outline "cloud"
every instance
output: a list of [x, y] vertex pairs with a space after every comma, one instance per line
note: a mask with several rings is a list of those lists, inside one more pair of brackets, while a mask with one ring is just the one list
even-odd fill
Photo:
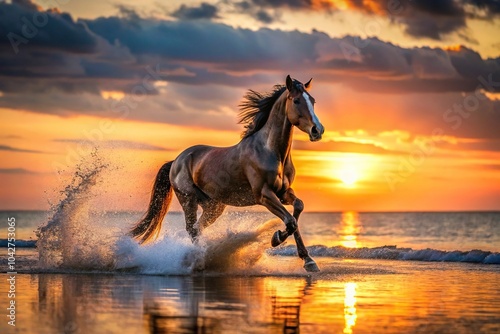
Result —
[[[4, 96], [0, 97], [0, 107], [9, 93], [24, 92], [46, 93], [55, 89], [72, 94], [86, 92], [97, 95], [102, 91], [121, 91], [127, 93], [142, 85], [144, 94], [159, 94], [153, 82], [164, 81], [193, 85], [213, 84], [244, 87], [265, 83], [276, 84], [273, 78], [285, 76], [291, 68], [301, 70], [294, 75], [313, 76], [327, 80], [341, 82], [360, 90], [394, 90], [403, 92], [440, 91], [473, 91], [477, 86], [478, 77], [492, 75], [493, 81], [500, 81], [499, 59], [483, 59], [476, 51], [463, 47], [448, 50], [437, 48], [403, 48], [375, 38], [361, 39], [355, 36], [333, 38], [319, 31], [308, 33], [267, 29], [250, 30], [204, 20], [182, 20], [178, 21], [147, 19], [129, 13], [120, 17], [102, 17], [92, 20], [75, 21], [66, 13], [33, 11], [16, 3], [0, 3], [2, 16], [1, 31], [20, 31], [21, 14], [27, 17], [42, 13], [48, 16], [48, 23], [26, 44], [19, 45], [20, 52], [16, 55], [4, 33], [0, 40], [0, 90]], [[159, 69], [155, 75], [148, 74], [147, 67]], [[299, 1], [289, 3], [293, 7], [304, 3]], [[60, 36], [70, 36], [70, 42]], [[500, 90], [496, 85], [492, 90]]]
[[35, 150], [23, 149], [5, 145], [0, 145], [0, 151], [21, 152], [19, 153], [44, 153], [46, 152]]
[[232, 4], [232, 12], [238, 13], [242, 13], [249, 16], [253, 18], [257, 21], [266, 24], [270, 24], [275, 22], [279, 20], [280, 16], [278, 10], [274, 9], [265, 8], [260, 5], [255, 5], [254, 1], [250, 1], [242, 0], [244, 1], [226, 2], [231, 6]]
[[359, 143], [347, 141], [325, 141], [314, 143], [303, 141], [296, 140], [293, 147], [298, 150], [321, 151], [342, 152], [351, 153], [374, 154], [380, 155], [381, 154], [403, 154], [406, 152], [390, 150], [378, 145], [370, 143]]
[[25, 138], [19, 135], [1, 135], [0, 138], [5, 139], [22, 139]]
[[315, 11], [323, 11], [327, 13], [332, 13], [344, 11], [354, 11], [369, 15], [388, 17], [391, 23], [401, 25], [408, 35], [419, 38], [423, 37], [438, 40], [443, 39], [446, 35], [457, 32], [466, 38], [467, 20], [471, 18], [490, 20], [500, 14], [500, 4], [496, 1], [472, 0], [443, 0], [439, 1], [433, 0], [372, 0], [368, 1], [350, 0], [327, 1], [321, 0], [244, 0], [245, 6], [241, 6], [241, 12], [254, 17], [256, 10], [249, 11], [245, 8], [257, 8], [257, 10], [283, 10], [302, 11], [306, 10]]
[[24, 1], [13, 1], [12, 3], [0, 2], [0, 49], [2, 53], [6, 51], [14, 52], [29, 43], [32, 46], [36, 46], [74, 53], [92, 53], [95, 49], [97, 43], [96, 38], [86, 27], [85, 25], [79, 22], [75, 22], [69, 14], [61, 13], [51, 10], [44, 11], [33, 3], [26, 0]]
[[183, 20], [194, 20], [205, 19], [209, 20], [213, 19], [218, 18], [218, 10], [216, 6], [204, 2], [197, 6], [188, 6], [183, 4], [176, 10], [172, 14], [172, 16]]
[[22, 168], [0, 168], [0, 174], [36, 174], [38, 173]]
[[[67, 116], [84, 114], [114, 119], [119, 116], [114, 109], [126, 105], [127, 119], [199, 126], [210, 126], [217, 129], [236, 130], [235, 122], [238, 102], [246, 89], [268, 90], [290, 73], [299, 80], [314, 77], [322, 101], [341, 89], [344, 94], [352, 90], [359, 93], [348, 95], [355, 99], [364, 94], [372, 100], [366, 110], [371, 110], [375, 106], [384, 106], [378, 121], [363, 126], [378, 126], [374, 131], [401, 128], [410, 132], [428, 133], [436, 123], [446, 127], [453, 125], [443, 120], [444, 112], [458, 102], [463, 104], [466, 96], [475, 93], [477, 86], [486, 91], [500, 92], [500, 58], [483, 59], [475, 50], [460, 46], [447, 49], [424, 47], [403, 47], [375, 38], [362, 39], [357, 36], [334, 38], [318, 31], [304, 32], [262, 28], [257, 30], [238, 28], [207, 20], [168, 20], [144, 18], [128, 8], [121, 8], [121, 16], [74, 21], [67, 13], [46, 10], [49, 22], [15, 54], [5, 34], [0, 36], [0, 107]], [[464, 120], [456, 135], [482, 138], [499, 136], [493, 125], [498, 123], [498, 108], [496, 102], [483, 98], [473, 117]], [[0, 4], [0, 26], [3, 32], [20, 31], [21, 14], [31, 18], [41, 10], [35, 6], [23, 6], [18, 2]], [[348, 96], [338, 96], [337, 101], [329, 101], [337, 114], [337, 104], [346, 101], [344, 108], [353, 108]], [[83, 43], [78, 47], [58, 37], [66, 34]], [[106, 98], [104, 92], [123, 92], [123, 100]], [[362, 118], [343, 128], [358, 128]], [[431, 6], [425, 10], [436, 15], [441, 11], [447, 13]], [[52, 41], [52, 20], [59, 30]], [[306, 6], [308, 2], [296, 1], [287, 6]], [[355, 109], [361, 118], [369, 111]], [[377, 100], [379, 93], [390, 94], [391, 100], [384, 96]], [[261, 1], [264, 10], [273, 9]], [[401, 122], [393, 124], [396, 118]]]
[[[101, 148], [122, 149], [136, 150], [155, 151], [170, 151], [171, 149], [155, 145], [140, 142], [125, 140], [107, 140], [103, 141], [89, 142], [89, 144], [95, 145]], [[85, 140], [71, 139], [55, 139], [54, 141], [58, 142], [67, 143], [79, 143], [86, 142]]]
[[91, 30], [105, 38], [109, 42], [117, 40], [134, 54], [144, 56], [148, 55], [157, 56], [169, 59], [173, 63], [181, 63], [188, 64], [196, 62], [206, 65], [196, 70], [200, 72], [208, 67], [213, 75], [217, 74], [216, 70], [240, 70], [268, 69], [278, 66], [282, 68], [293, 64], [298, 65], [307, 61], [314, 62], [314, 47], [318, 40], [320, 34], [304, 34], [296, 31], [288, 32], [277, 30], [262, 29], [257, 31], [248, 29], [236, 28], [223, 24], [205, 21], [169, 21], [151, 22], [144, 20], [140, 29], [119, 18], [100, 18], [86, 22]]
[[450, 143], [444, 143], [440, 145], [440, 147], [452, 150], [466, 151], [470, 152], [474, 151], [495, 152], [500, 152], [500, 139], [474, 139], [476, 140], [471, 140], [464, 142], [454, 143], [456, 144]]
[[297, 174], [294, 181], [294, 185], [300, 183], [301, 187], [304, 188], [310, 187], [317, 188], [315, 189], [321, 188], [321, 184], [322, 185], [329, 187], [333, 186], [337, 184], [342, 184], [342, 181], [326, 176], [313, 176], [301, 174]]

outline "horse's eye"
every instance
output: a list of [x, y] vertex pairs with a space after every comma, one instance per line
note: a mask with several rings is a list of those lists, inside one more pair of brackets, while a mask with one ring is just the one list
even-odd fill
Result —
[[294, 101], [294, 104], [298, 104], [296, 105], [300, 104], [300, 99], [296, 98], [298, 99], [294, 99], [293, 103]]

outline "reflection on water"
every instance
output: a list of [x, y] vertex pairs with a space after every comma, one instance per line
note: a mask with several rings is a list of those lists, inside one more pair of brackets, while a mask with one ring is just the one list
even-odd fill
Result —
[[356, 312], [356, 290], [357, 284], [353, 282], [345, 283], [344, 291], [345, 289], [344, 310], [345, 325], [343, 333], [348, 334], [352, 334], [353, 332], [352, 327], [355, 326], [357, 317]]
[[[311, 276], [254, 277], [208, 276], [184, 277], [96, 274], [18, 274], [16, 282], [16, 304], [18, 315], [15, 331], [4, 321], [0, 322], [1, 333], [151, 333], [376, 333], [440, 333], [444, 331], [456, 333], [500, 332], [500, 292], [497, 287], [500, 271], [492, 267], [475, 267], [466, 265], [465, 270], [458, 266], [438, 264], [403, 264], [391, 261], [370, 262], [373, 268], [403, 266], [394, 273], [369, 274], [361, 270], [347, 275], [342, 273], [366, 266], [367, 262], [337, 261], [322, 264], [323, 274]], [[6, 284], [0, 284], [0, 295], [7, 294]], [[6, 279], [6, 274], [0, 274], [0, 280]]]
[[283, 333], [300, 333], [300, 316], [301, 306], [308, 289], [311, 287], [311, 279], [310, 277], [305, 280], [290, 280], [285, 278], [277, 279], [266, 279], [265, 285], [267, 293], [271, 296], [272, 304], [272, 316], [274, 321], [283, 321]]
[[345, 247], [352, 248], [357, 248], [361, 246], [357, 239], [362, 230], [362, 226], [359, 217], [358, 213], [353, 211], [342, 212], [342, 215], [340, 229], [337, 234], [341, 237], [340, 244]]

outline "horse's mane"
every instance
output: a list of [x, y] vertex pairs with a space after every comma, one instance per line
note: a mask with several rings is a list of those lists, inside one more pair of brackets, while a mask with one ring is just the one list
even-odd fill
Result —
[[260, 93], [250, 89], [245, 96], [243, 101], [240, 105], [240, 109], [239, 118], [240, 116], [239, 124], [244, 124], [245, 129], [242, 133], [242, 138], [248, 137], [260, 130], [266, 123], [274, 104], [286, 89], [286, 87], [282, 85], [275, 85], [272, 91], [267, 93]]

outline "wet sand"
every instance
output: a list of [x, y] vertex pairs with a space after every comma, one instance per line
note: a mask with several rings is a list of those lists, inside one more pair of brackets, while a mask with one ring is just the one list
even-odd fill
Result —
[[[3, 312], [0, 333], [245, 333], [500, 333], [500, 266], [457, 263], [439, 263], [381, 260], [347, 260], [323, 258], [317, 261], [324, 271], [310, 276], [306, 273], [277, 276], [236, 276], [206, 273], [187, 276], [159, 276], [124, 273], [49, 273], [16, 274], [16, 329], [7, 324], [7, 309], [2, 305]], [[2, 303], [6, 303], [8, 284], [1, 283], [0, 290]], [[9, 276], [1, 274], [0, 279], [5, 282]]]

